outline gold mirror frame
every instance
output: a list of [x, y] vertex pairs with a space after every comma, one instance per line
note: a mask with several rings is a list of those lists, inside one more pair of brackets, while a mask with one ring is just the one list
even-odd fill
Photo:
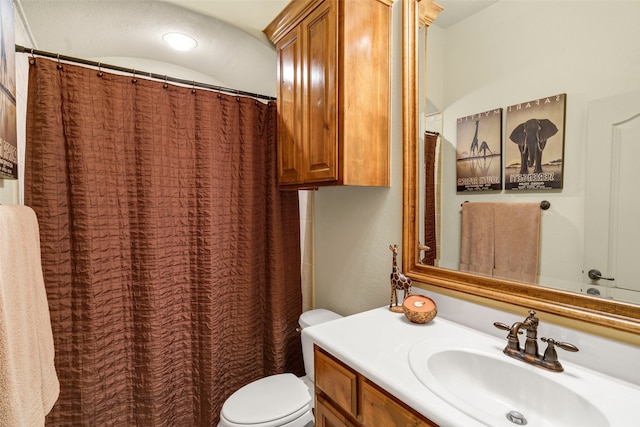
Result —
[[420, 6], [418, 0], [402, 0], [402, 36], [403, 162], [403, 251], [402, 257], [404, 273], [419, 285], [421, 283], [495, 301], [514, 305], [629, 333], [640, 334], [640, 306], [636, 305], [538, 286], [503, 280], [423, 265], [419, 263], [418, 236], [419, 215], [418, 210], [418, 166], [417, 145], [418, 141], [417, 74], [417, 41], [418, 19], [428, 25], [433, 21], [441, 9], [433, 0], [423, 0]]

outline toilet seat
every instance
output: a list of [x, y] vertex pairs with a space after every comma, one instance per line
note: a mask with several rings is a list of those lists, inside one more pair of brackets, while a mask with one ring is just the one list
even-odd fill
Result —
[[306, 384], [291, 373], [286, 373], [266, 377], [246, 385], [238, 390], [229, 397], [224, 404], [221, 413], [220, 426], [235, 427], [265, 427], [288, 426], [294, 427], [306, 425], [313, 420], [310, 409], [312, 400]]

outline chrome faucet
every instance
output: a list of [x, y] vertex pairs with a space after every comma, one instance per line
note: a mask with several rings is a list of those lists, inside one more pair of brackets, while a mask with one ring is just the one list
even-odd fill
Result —
[[[535, 311], [530, 310], [529, 315], [524, 321], [515, 323], [510, 327], [503, 323], [497, 322], [493, 323], [496, 328], [509, 331], [507, 338], [507, 344], [503, 352], [509, 356], [533, 365], [556, 372], [562, 372], [564, 369], [558, 360], [557, 353], [555, 349], [556, 346], [567, 351], [577, 352], [578, 348], [571, 344], [557, 341], [551, 338], [542, 338], [540, 340], [548, 344], [543, 356], [538, 353], [537, 329], [539, 324], [539, 320], [535, 315]], [[521, 330], [525, 330], [526, 334], [525, 347], [521, 348], [518, 335], [523, 333]]]

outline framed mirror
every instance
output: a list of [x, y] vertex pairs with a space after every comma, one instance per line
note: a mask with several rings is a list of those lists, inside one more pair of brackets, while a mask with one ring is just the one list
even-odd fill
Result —
[[440, 8], [431, 0], [402, 0], [403, 30], [403, 86], [403, 253], [403, 269], [406, 275], [412, 279], [418, 287], [421, 283], [499, 302], [537, 310], [562, 317], [640, 335], [640, 305], [592, 296], [548, 287], [516, 282], [424, 265], [420, 261], [420, 216], [419, 203], [420, 197], [418, 151], [418, 142], [420, 138], [418, 120], [418, 17], [426, 16], [425, 22], [428, 26], [437, 15]]

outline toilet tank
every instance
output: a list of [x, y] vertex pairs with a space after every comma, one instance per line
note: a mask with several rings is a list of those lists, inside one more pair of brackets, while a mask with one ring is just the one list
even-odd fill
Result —
[[[342, 316], [329, 310], [323, 309], [314, 309], [302, 313], [299, 319], [299, 324], [301, 329], [311, 326], [317, 325], [325, 322], [341, 318]], [[313, 345], [313, 341], [304, 334], [302, 334], [302, 348], [304, 364], [307, 378], [314, 382], [314, 366]]]

